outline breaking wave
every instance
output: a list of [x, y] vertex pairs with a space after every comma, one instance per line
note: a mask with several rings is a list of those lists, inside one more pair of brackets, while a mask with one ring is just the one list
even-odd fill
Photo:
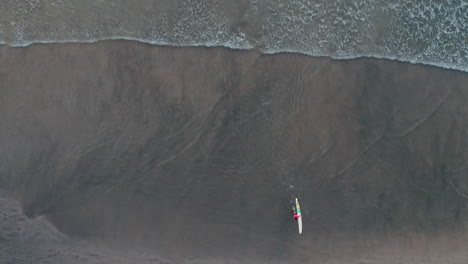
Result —
[[407, 62], [425, 64], [468, 72], [468, 3], [464, 0], [445, 1], [377, 0], [353, 1], [268, 0], [232, 1], [212, 0], [158, 1], [142, 0], [137, 3], [120, 0], [115, 1], [69, 0], [35, 0], [29, 1], [7, 0], [0, 3], [0, 43], [15, 46], [27, 46], [34, 43], [91, 42], [112, 39], [125, 39], [158, 45], [183, 46], [222, 46], [234, 49], [257, 49], [264, 53], [294, 52], [315, 56], [327, 56], [337, 59], [368, 57], [392, 59]]

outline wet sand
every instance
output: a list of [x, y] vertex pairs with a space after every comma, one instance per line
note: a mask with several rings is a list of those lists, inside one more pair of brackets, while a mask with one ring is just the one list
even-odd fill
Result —
[[[26, 48], [0, 47], [0, 189], [3, 195], [2, 215], [7, 219], [20, 218], [32, 228], [15, 229], [18, 222], [4, 220], [1, 226], [11, 234], [0, 240], [0, 247], [14, 249], [1, 251], [0, 260], [13, 263], [99, 263], [100, 246], [111, 263], [305, 263], [466, 263], [468, 259], [468, 167], [466, 162], [468, 153], [468, 77], [466, 73], [385, 60], [365, 59], [342, 61], [291, 54], [263, 55], [255, 51], [237, 51], [221, 48], [181, 48], [152, 46], [129, 41], [106, 41], [93, 44], [61, 44], [33, 45]], [[289, 200], [296, 196], [300, 198], [304, 213], [304, 233], [299, 236], [289, 208]], [[132, 250], [146, 252], [155, 258], [137, 258]], [[42, 253], [50, 249], [62, 251], [61, 258]], [[33, 236], [34, 227], [49, 235]], [[83, 243], [93, 245], [92, 254], [82, 247]], [[66, 242], [56, 247], [58, 236]], [[86, 258], [76, 259], [73, 255], [87, 254]]]

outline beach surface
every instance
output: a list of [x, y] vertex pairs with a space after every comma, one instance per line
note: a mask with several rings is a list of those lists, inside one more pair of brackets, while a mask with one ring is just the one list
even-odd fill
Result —
[[[337, 60], [288, 53], [265, 55], [254, 49], [241, 51], [222, 48], [156, 46], [133, 41], [116, 40], [85, 44], [36, 44], [22, 48], [0, 45], [0, 263], [367, 263], [433, 263], [462, 264], [468, 261], [468, 73], [388, 60], [369, 59]], [[301, 200], [304, 230], [299, 236], [289, 205], [295, 196]]]

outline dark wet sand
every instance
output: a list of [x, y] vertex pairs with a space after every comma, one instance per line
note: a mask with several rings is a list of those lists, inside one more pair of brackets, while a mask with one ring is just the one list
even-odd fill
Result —
[[[384, 60], [364, 59], [342, 61], [291, 54], [261, 55], [255, 51], [235, 51], [222, 48], [180, 48], [152, 46], [129, 41], [106, 41], [93, 44], [63, 44], [35, 45], [25, 48], [0, 47], [0, 169], [1, 211], [0, 262], [13, 263], [207, 263], [468, 263], [468, 73]], [[289, 200], [296, 195], [301, 199], [304, 215], [304, 233], [299, 236], [289, 208]]]

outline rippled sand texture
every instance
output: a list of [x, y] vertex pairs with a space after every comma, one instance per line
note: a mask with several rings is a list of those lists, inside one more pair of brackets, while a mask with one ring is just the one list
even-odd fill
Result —
[[93, 264], [104, 263], [115, 264], [140, 263], [145, 264], [170, 263], [162, 259], [156, 257], [147, 251], [139, 251], [127, 248], [111, 249], [104, 245], [76, 240], [61, 233], [43, 216], [33, 219], [26, 217], [19, 204], [15, 199], [6, 195], [0, 194], [0, 263], [68, 263]]
[[[340, 61], [289, 54], [263, 55], [255, 51], [236, 51], [219, 48], [180, 48], [151, 46], [128, 41], [107, 41], [94, 44], [33, 45], [26, 48], [0, 47], [0, 215], [0, 262], [13, 263], [377, 263], [466, 263], [468, 259], [468, 182], [467, 178], [468, 132], [467, 73], [390, 61], [366, 59]], [[296, 195], [302, 200], [304, 233], [299, 236], [289, 208], [289, 199]]]

